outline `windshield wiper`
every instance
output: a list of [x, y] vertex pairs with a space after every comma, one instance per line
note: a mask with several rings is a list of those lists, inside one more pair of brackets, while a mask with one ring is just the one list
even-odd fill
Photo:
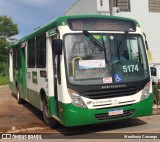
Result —
[[122, 38], [118, 45], [118, 48], [120, 48], [122, 44], [125, 39], [125, 38], [128, 33], [128, 31], [125, 31], [124, 35], [122, 35]]
[[107, 63], [107, 57], [105, 45], [104, 40], [102, 40], [102, 43], [97, 40], [94, 36], [87, 31], [83, 31], [83, 32], [92, 42], [100, 51], [104, 51], [105, 61], [106, 65]]
[[117, 50], [118, 58], [120, 61], [120, 48], [122, 44], [126, 38], [126, 36], [128, 33], [128, 31], [126, 31], [125, 30], [124, 35], [123, 34], [120, 42], [117, 42]]
[[104, 51], [104, 48], [102, 44], [91, 34], [87, 31], [83, 31], [83, 32], [92, 42], [95, 46], [99, 48], [100, 51]]

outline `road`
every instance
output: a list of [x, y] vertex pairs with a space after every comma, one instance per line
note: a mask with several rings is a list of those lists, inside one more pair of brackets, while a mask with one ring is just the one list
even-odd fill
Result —
[[[9, 89], [7, 85], [5, 86], [0, 86], [0, 133], [27, 133], [25, 134], [32, 133], [36, 133], [41, 134], [45, 133], [48, 138], [50, 137], [56, 139], [71, 139], [75, 138], [79, 139], [83, 138], [85, 139], [89, 139], [116, 138], [123, 137], [125, 136], [121, 134], [129, 133], [133, 134], [160, 133], [160, 113], [155, 114], [151, 116], [136, 118], [119, 122], [106, 124], [106, 123], [101, 124], [97, 124], [85, 126], [76, 127], [68, 128], [65, 127], [60, 125], [58, 126], [54, 129], [47, 126], [43, 123], [42, 113], [31, 105], [26, 102], [25, 104], [21, 105], [18, 104], [14, 95]], [[160, 138], [160, 134], [158, 134], [159, 139]]]

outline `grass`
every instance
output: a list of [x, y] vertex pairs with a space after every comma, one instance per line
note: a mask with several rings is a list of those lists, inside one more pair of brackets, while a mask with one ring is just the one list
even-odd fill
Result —
[[0, 85], [4, 85], [8, 84], [9, 80], [8, 81], [8, 76], [3, 76], [5, 77], [1, 76], [0, 77]]

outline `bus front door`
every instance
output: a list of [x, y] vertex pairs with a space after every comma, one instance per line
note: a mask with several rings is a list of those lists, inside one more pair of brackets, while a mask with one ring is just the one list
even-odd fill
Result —
[[[55, 108], [55, 112], [58, 117], [59, 117], [59, 111], [58, 100], [58, 96], [60, 91], [59, 88], [61, 88], [59, 83], [57, 82], [59, 82], [58, 78], [59, 74], [59, 68], [58, 70], [59, 66], [59, 61], [57, 60], [61, 57], [59, 55], [55, 55], [54, 50], [55, 49], [52, 49], [53, 57], [53, 70], [54, 74], [53, 72], [54, 80], [54, 96]], [[53, 37], [52, 40], [57, 38], [55, 37]], [[54, 44], [53, 41], [52, 44]]]

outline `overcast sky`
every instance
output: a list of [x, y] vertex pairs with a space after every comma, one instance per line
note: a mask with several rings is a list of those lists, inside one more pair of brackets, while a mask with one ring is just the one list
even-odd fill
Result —
[[22, 37], [30, 33], [35, 29], [40, 26], [41, 26], [50, 21], [53, 19], [57, 18], [56, 17], [64, 15], [65, 11], [77, 0], [0, 0], [0, 15], [5, 15], [11, 17], [12, 17], [13, 21], [18, 24], [18, 27], [20, 32], [17, 38]]

